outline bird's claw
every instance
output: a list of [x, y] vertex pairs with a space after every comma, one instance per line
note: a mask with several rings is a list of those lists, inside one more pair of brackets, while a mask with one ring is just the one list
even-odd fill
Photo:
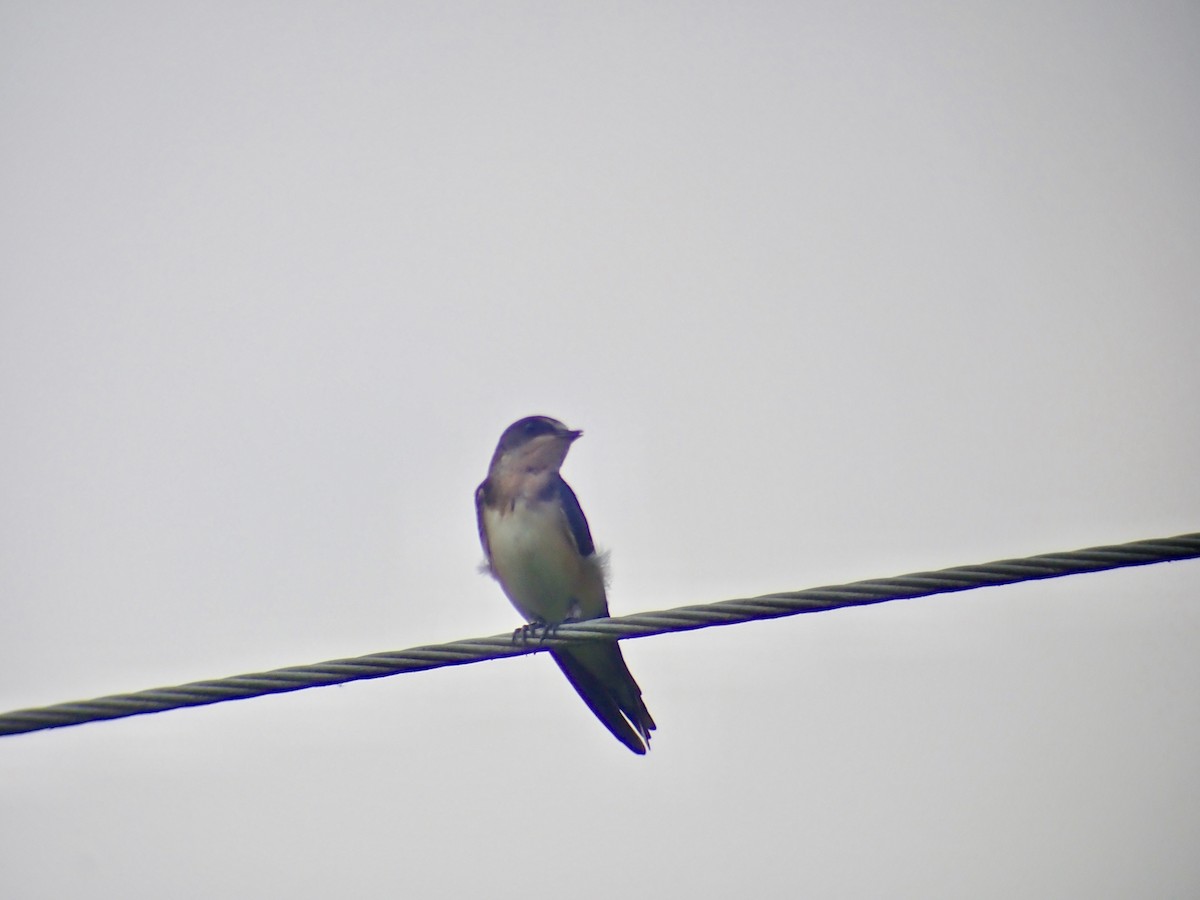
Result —
[[539, 627], [543, 632], [540, 642], [544, 642], [547, 634], [551, 633], [553, 627], [544, 621], [539, 619], [528, 623], [514, 630], [512, 639], [513, 643], [517, 643], [528, 644], [531, 635], [536, 637]]
[[561, 622], [551, 623], [541, 619], [536, 619], [514, 630], [512, 638], [513, 643], [527, 644], [531, 637], [536, 638], [539, 644], [544, 644], [546, 640], [555, 637], [561, 625], [581, 621], [579, 617], [569, 616]]

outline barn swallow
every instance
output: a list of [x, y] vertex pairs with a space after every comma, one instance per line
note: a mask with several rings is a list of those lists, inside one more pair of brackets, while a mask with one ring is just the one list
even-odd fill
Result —
[[[530, 416], [513, 423], [502, 433], [485, 479], [476, 491], [477, 524], [489, 572], [528, 624], [550, 630], [561, 623], [609, 616], [604, 576], [585, 517], [574, 492], [559, 473], [570, 446], [583, 434], [545, 416]], [[589, 708], [617, 739], [637, 755], [646, 753], [655, 723], [642, 699], [641, 690], [627, 668], [617, 641], [584, 643], [549, 650], [552, 657]]]

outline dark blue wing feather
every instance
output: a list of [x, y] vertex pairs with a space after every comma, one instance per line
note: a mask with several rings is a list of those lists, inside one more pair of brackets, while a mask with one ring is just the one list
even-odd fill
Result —
[[566, 515], [569, 526], [581, 556], [586, 557], [593, 555], [595, 548], [587, 521], [574, 492], [568, 484], [559, 476], [558, 485], [559, 498]]

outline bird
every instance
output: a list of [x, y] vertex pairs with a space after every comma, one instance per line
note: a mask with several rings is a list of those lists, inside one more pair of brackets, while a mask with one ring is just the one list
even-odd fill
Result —
[[[597, 556], [588, 523], [575, 494], [559, 472], [569, 449], [583, 434], [550, 417], [537, 415], [519, 419], [504, 430], [493, 453], [486, 478], [475, 492], [478, 533], [486, 559], [485, 570], [498, 581], [505, 595], [528, 624], [516, 633], [541, 627], [544, 635], [563, 623], [609, 616], [604, 570]], [[629, 671], [616, 641], [591, 641], [551, 649], [549, 653], [591, 711], [620, 742], [637, 755], [645, 754], [656, 725], [643, 700], [641, 689]]]

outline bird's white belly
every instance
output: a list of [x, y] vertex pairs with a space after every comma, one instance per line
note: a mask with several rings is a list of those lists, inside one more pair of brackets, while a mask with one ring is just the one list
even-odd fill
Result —
[[492, 570], [512, 603], [527, 621], [540, 620], [554, 625], [567, 619], [586, 617], [595, 602], [596, 590], [603, 606], [603, 582], [595, 562], [581, 557], [569, 533], [561, 511], [552, 503], [528, 504], [518, 501], [512, 509], [505, 511], [485, 508], [484, 513]]

